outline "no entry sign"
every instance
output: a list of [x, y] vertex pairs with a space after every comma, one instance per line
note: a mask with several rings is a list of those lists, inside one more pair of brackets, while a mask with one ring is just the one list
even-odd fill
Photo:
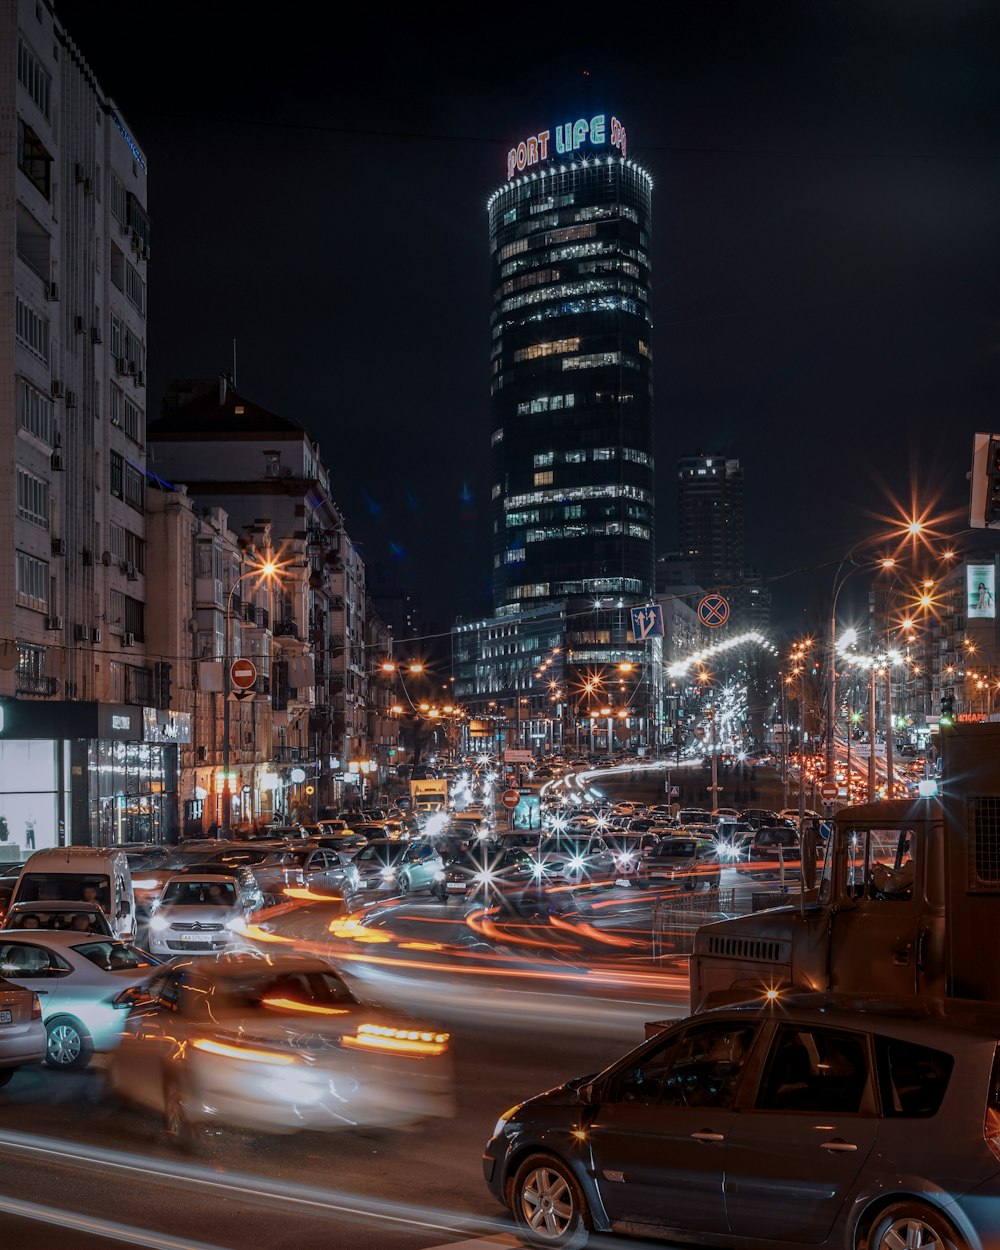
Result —
[[518, 804], [520, 800], [520, 796], [517, 790], [510, 789], [503, 792], [501, 797], [501, 801], [505, 808], [510, 809], [514, 809]]
[[257, 678], [257, 670], [255, 664], [249, 659], [241, 658], [232, 663], [230, 673], [232, 685], [239, 690], [247, 690], [255, 685]]

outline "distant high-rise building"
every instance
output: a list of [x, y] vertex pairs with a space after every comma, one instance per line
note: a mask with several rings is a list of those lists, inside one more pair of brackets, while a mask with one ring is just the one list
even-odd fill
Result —
[[651, 178], [627, 153], [626, 133], [616, 118], [600, 114], [530, 136], [508, 153], [506, 184], [493, 193], [488, 204], [492, 273], [492, 402], [494, 605], [497, 612], [516, 612], [576, 598], [647, 599], [654, 590], [654, 506], [650, 266]]
[[680, 459], [678, 466], [678, 534], [681, 553], [690, 563], [696, 583], [706, 589], [734, 588], [742, 578], [744, 569], [744, 523], [743, 472], [739, 461], [716, 455], [700, 454]]
[[555, 750], [571, 741], [576, 749], [605, 750], [654, 742], [660, 638], [635, 640], [629, 607], [650, 601], [654, 593], [654, 490], [650, 266], [651, 178], [627, 153], [627, 136], [618, 118], [599, 113], [531, 135], [507, 153], [507, 182], [491, 196], [488, 207], [492, 273], [492, 432], [493, 618], [458, 625], [452, 634], [455, 692], [506, 745]]

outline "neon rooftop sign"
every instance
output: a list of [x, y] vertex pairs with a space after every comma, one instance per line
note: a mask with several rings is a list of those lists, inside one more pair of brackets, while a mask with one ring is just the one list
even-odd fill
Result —
[[547, 129], [524, 139], [509, 151], [507, 157], [507, 175], [508, 179], [541, 162], [547, 161], [557, 155], [570, 155], [585, 145], [595, 147], [610, 146], [619, 149], [623, 159], [626, 155], [627, 137], [625, 128], [617, 118], [612, 116], [608, 127], [606, 114], [601, 113], [589, 119], [584, 118], [556, 126], [554, 134]]

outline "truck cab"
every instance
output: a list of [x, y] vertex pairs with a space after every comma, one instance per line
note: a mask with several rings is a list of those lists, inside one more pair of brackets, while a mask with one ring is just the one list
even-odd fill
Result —
[[[991, 937], [1000, 916], [1000, 724], [954, 726], [943, 741], [940, 795], [848, 807], [836, 815], [821, 875], [805, 889], [797, 903], [702, 926], [697, 932], [690, 964], [692, 1011], [751, 994], [797, 988], [827, 991], [1000, 1000], [1000, 961], [993, 959]], [[803, 871], [808, 879], [807, 862], [815, 863], [814, 851], [803, 845]]]

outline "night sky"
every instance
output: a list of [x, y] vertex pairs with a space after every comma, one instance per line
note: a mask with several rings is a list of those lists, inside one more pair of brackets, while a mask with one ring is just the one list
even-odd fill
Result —
[[236, 365], [237, 387], [251, 400], [302, 423], [319, 441], [350, 531], [369, 562], [388, 562], [423, 593], [425, 616], [439, 623], [489, 613], [489, 281], [486, 197], [505, 177], [505, 151], [526, 134], [602, 110], [623, 119], [633, 155], [654, 177], [653, 295], [659, 551], [675, 549], [678, 457], [708, 451], [742, 460], [747, 484], [746, 555], [772, 584], [776, 629], [808, 623], [845, 550], [915, 499], [960, 530], [966, 523], [973, 432], [1000, 429], [1000, 5], [968, 0], [902, 0], [886, 3], [679, 0], [647, 6], [528, 5], [409, 9], [403, 21], [381, 6], [290, 7], [256, 23], [252, 6], [148, 4], [56, 4], [57, 11], [148, 155], [151, 235], [148, 414], [157, 416], [166, 378], [213, 376]]

